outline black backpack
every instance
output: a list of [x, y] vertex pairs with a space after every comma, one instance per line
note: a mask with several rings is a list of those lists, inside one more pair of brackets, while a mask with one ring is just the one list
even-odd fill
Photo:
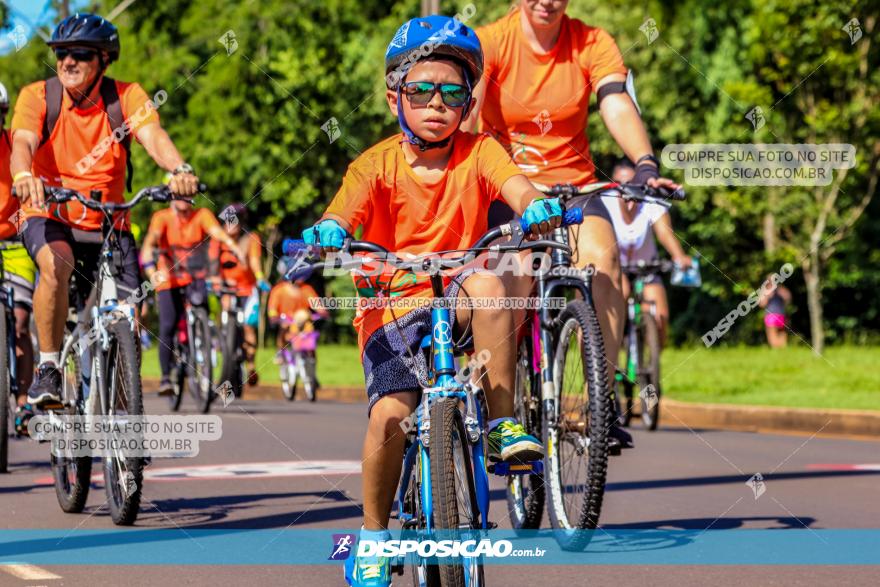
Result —
[[[55, 76], [46, 80], [46, 114], [43, 122], [42, 135], [40, 146], [47, 142], [58, 120], [62, 106], [63, 90], [60, 80]], [[112, 131], [123, 128], [125, 124], [125, 119], [123, 113], [115, 80], [105, 76], [101, 80], [100, 91], [105, 111], [108, 115]], [[126, 185], [128, 192], [132, 192], [133, 167], [131, 161], [131, 133], [123, 132], [124, 138], [121, 143], [125, 151], [126, 157]]]

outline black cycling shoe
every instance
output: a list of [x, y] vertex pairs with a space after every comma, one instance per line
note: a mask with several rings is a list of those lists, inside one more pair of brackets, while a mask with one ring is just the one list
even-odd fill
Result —
[[62, 407], [61, 386], [62, 386], [61, 373], [54, 363], [43, 363], [39, 367], [35, 378], [28, 392], [28, 403], [35, 407], [45, 409]]
[[608, 444], [609, 453], [613, 456], [619, 456], [622, 449], [629, 449], [634, 448], [632, 437], [629, 433], [617, 425], [615, 424], [609, 429]]

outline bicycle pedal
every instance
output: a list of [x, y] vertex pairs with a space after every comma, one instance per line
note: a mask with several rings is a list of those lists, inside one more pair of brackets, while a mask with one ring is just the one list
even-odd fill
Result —
[[490, 463], [487, 468], [489, 472], [499, 476], [534, 474], [543, 474], [543, 461], [533, 461], [522, 463], [509, 463], [502, 461]]

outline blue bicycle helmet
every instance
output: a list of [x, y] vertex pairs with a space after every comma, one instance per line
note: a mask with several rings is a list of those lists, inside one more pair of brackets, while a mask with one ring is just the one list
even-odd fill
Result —
[[[399, 104], [401, 99], [401, 86], [411, 67], [420, 60], [430, 57], [448, 57], [461, 64], [469, 93], [477, 85], [483, 73], [483, 55], [479, 39], [474, 31], [455, 18], [438, 15], [411, 19], [400, 27], [391, 41], [386, 51], [385, 60], [386, 84], [388, 88], [397, 91]], [[438, 142], [428, 142], [415, 135], [407, 124], [402, 107], [398, 109], [398, 122], [409, 142], [423, 150], [445, 146], [449, 139]], [[470, 96], [462, 112], [462, 121], [467, 115], [473, 102]]]
[[108, 64], [118, 59], [120, 54], [120, 42], [117, 28], [109, 21], [100, 16], [86, 13], [77, 13], [64, 19], [55, 29], [51, 38], [47, 43], [51, 48], [75, 45], [80, 45], [106, 51], [108, 55]]

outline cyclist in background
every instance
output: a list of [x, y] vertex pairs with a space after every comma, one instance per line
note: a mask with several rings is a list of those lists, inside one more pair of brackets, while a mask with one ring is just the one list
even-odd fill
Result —
[[[16, 360], [18, 379], [18, 391], [15, 426], [20, 434], [27, 432], [27, 421], [33, 414], [32, 408], [27, 401], [27, 391], [33, 379], [34, 353], [30, 331], [30, 317], [33, 307], [33, 296], [36, 268], [26, 249], [22, 246], [18, 235], [19, 225], [19, 201], [11, 196], [12, 178], [10, 171], [10, 160], [12, 141], [9, 133], [4, 126], [9, 107], [8, 89], [0, 82], [0, 241], [12, 247], [2, 250], [3, 264], [3, 286], [10, 288], [13, 292], [14, 300]], [[7, 344], [4, 340], [0, 344]]]
[[[676, 189], [680, 186], [659, 175], [659, 164], [633, 98], [626, 92], [627, 69], [614, 39], [606, 31], [565, 15], [569, 0], [518, 0], [507, 15], [477, 31], [485, 54], [485, 75], [474, 93], [478, 117], [472, 115], [470, 128], [477, 127], [500, 141], [529, 180], [548, 186], [561, 183], [581, 187], [597, 181], [596, 170], [589, 151], [588, 108], [592, 93], [596, 93], [598, 110], [605, 126], [626, 155], [636, 162], [635, 184]], [[616, 367], [626, 313], [616, 240], [607, 210], [596, 198], [584, 196], [571, 200], [567, 205], [583, 207], [584, 222], [570, 230], [576, 253], [572, 260], [579, 269], [591, 264], [597, 269], [592, 279], [592, 294], [610, 367]], [[514, 278], [505, 282], [512, 296], [528, 296], [532, 286], [530, 279]], [[489, 221], [491, 226], [510, 221], [512, 210], [496, 202]], [[632, 439], [627, 432], [614, 425], [609, 434], [623, 448], [633, 447]]]
[[[169, 172], [170, 192], [183, 196], [195, 196], [200, 181], [185, 161], [160, 123], [156, 108], [139, 84], [115, 81], [104, 75], [108, 66], [120, 57], [120, 38], [115, 25], [94, 14], [78, 13], [61, 21], [48, 42], [55, 54], [56, 76], [25, 86], [18, 97], [12, 122], [13, 141], [10, 167], [14, 184], [26, 221], [21, 240], [39, 268], [40, 277], [34, 292], [34, 311], [40, 350], [39, 370], [28, 392], [29, 402], [39, 407], [61, 403], [60, 350], [68, 311], [69, 279], [75, 275], [79, 309], [91, 289], [101, 252], [103, 213], [89, 210], [76, 201], [46, 206], [44, 184], [69, 188], [87, 195], [93, 190], [100, 190], [104, 202], [123, 202], [127, 183], [131, 183], [129, 147], [133, 136], [160, 167]], [[140, 285], [137, 251], [127, 212], [116, 215], [113, 225], [121, 247], [121, 273], [117, 281], [120, 299], [130, 297]], [[119, 129], [124, 119], [126, 132], [122, 141], [109, 140]]]
[[[682, 268], [692, 267], [692, 260], [684, 251], [673, 230], [670, 216], [666, 207], [653, 203], [630, 202], [617, 198], [603, 198], [602, 202], [608, 211], [616, 235], [622, 265], [633, 263], [655, 261], [658, 255], [655, 237], [667, 251], [675, 264]], [[661, 345], [664, 345], [669, 319], [669, 310], [665, 287], [659, 273], [645, 278], [644, 285], [643, 300], [654, 306]], [[630, 160], [623, 158], [616, 163], [612, 173], [612, 179], [619, 183], [631, 183], [636, 169]], [[623, 279], [623, 295], [628, 298], [631, 284], [624, 274]]]
[[223, 242], [239, 259], [245, 259], [237, 244], [225, 232], [211, 211], [205, 208], [195, 209], [190, 201], [174, 200], [170, 207], [153, 213], [143, 245], [140, 258], [146, 275], [154, 285], [157, 292], [157, 307], [159, 322], [159, 359], [161, 371], [160, 395], [172, 395], [173, 387], [170, 376], [173, 362], [174, 337], [177, 331], [179, 319], [183, 316], [186, 298], [203, 303], [207, 303], [207, 294], [204, 280], [208, 272], [207, 252], [210, 238]]
[[[287, 279], [283, 279], [271, 289], [267, 304], [267, 312], [270, 324], [278, 327], [276, 346], [279, 351], [287, 344], [288, 329], [286, 327], [293, 319], [297, 312], [308, 311], [310, 316], [314, 313], [323, 318], [328, 318], [328, 313], [320, 303], [320, 299], [313, 287], [306, 282], [312, 274], [310, 267], [291, 276]], [[279, 275], [285, 276], [290, 266], [290, 258], [282, 257], [276, 265]], [[279, 363], [281, 359], [279, 355], [276, 359]]]
[[[262, 260], [262, 245], [260, 237], [254, 232], [248, 230], [248, 211], [243, 203], [232, 203], [220, 213], [220, 219], [227, 234], [237, 245], [238, 250], [244, 252], [247, 258], [243, 261], [238, 260], [237, 253], [218, 240], [212, 241], [210, 251], [211, 262], [216, 268], [216, 274], [223, 283], [234, 288], [244, 310], [243, 339], [243, 348], [248, 369], [247, 383], [252, 387], [258, 384], [259, 378], [256, 370], [255, 359], [260, 308], [260, 291], [269, 291], [270, 287], [264, 276], [261, 266]], [[225, 295], [222, 301], [225, 308], [229, 305]]]

